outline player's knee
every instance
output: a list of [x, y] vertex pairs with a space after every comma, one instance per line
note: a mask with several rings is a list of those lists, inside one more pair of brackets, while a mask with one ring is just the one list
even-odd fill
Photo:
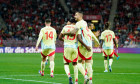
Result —
[[78, 60], [78, 63], [82, 63], [82, 60]]
[[113, 57], [109, 57], [109, 59], [113, 59]]
[[86, 61], [82, 60], [82, 64], [86, 63], [84, 62]]
[[86, 63], [90, 63], [92, 61], [88, 59], [85, 60]]
[[71, 64], [76, 65], [77, 65], [77, 62], [74, 62]]
[[50, 56], [50, 61], [54, 61], [54, 57], [52, 56]]
[[69, 63], [64, 63], [64, 65], [69, 65]]
[[46, 57], [43, 57], [42, 60], [44, 63], [46, 61]]
[[107, 60], [107, 58], [108, 57], [104, 56], [104, 60]]

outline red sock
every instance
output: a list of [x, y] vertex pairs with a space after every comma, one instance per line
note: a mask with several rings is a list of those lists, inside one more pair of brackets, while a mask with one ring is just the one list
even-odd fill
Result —
[[116, 52], [115, 51], [114, 54], [117, 58], [118, 56]]

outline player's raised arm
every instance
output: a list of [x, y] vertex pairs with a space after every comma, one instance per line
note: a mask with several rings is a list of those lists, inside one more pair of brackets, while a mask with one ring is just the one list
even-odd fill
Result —
[[63, 39], [64, 35], [61, 33], [60, 32], [59, 39], [59, 40], [64, 41]]
[[75, 35], [79, 29], [77, 28], [73, 29], [72, 31], [68, 32], [64, 32], [63, 36], [64, 35]]
[[43, 36], [42, 29], [39, 34], [38, 40], [37, 41], [35, 50], [37, 51], [38, 49], [39, 44]]
[[100, 44], [101, 52], [102, 54], [102, 46], [104, 41], [104, 37], [102, 33], [101, 34]]
[[93, 38], [98, 44], [99, 45], [100, 45], [99, 41], [96, 37], [91, 31], [90, 29], [90, 31], [92, 36], [92, 40]]
[[[81, 29], [76, 26], [74, 29], [68, 32], [64, 32], [63, 35], [74, 35], [79, 31], [77, 30]], [[70, 24], [74, 24], [74, 26], [76, 22], [74, 18], [71, 18], [69, 21]]]
[[113, 41], [115, 45], [116, 48], [118, 48], [117, 41], [116, 43], [115, 37], [115, 33], [113, 36]]

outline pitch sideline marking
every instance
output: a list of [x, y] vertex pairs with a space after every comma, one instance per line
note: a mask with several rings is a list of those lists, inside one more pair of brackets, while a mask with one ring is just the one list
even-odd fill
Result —
[[61, 83], [49, 82], [43, 81], [31, 80], [20, 79], [8, 78], [0, 78], [1, 79], [14, 80], [18, 81], [16, 80], [21, 81], [26, 81], [33, 82], [44, 83], [57, 84], [63, 84]]
[[[6, 75], [4, 76], [0, 76], [0, 80], [1, 79], [13, 80], [24, 81], [35, 82], [44, 83], [57, 84], [62, 84], [62, 83], [48, 82], [44, 81], [30, 80], [21, 79], [7, 78], [3, 78], [6, 76], [41, 76], [39, 75]], [[140, 74], [140, 73], [110, 73], [113, 74]], [[57, 75], [67, 75], [65, 74], [54, 74]], [[96, 74], [105, 74], [103, 73], [93, 73]], [[49, 75], [51, 74], [47, 74], [45, 75]], [[70, 74], [73, 75], [75, 74]]]

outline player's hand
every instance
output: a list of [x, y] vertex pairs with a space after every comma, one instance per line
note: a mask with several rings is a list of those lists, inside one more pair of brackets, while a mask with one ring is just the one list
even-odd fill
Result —
[[87, 51], [91, 52], [89, 51], [91, 51], [91, 47], [89, 46], [86, 47]]
[[38, 47], [37, 48], [36, 46], [35, 51], [38, 51]]

